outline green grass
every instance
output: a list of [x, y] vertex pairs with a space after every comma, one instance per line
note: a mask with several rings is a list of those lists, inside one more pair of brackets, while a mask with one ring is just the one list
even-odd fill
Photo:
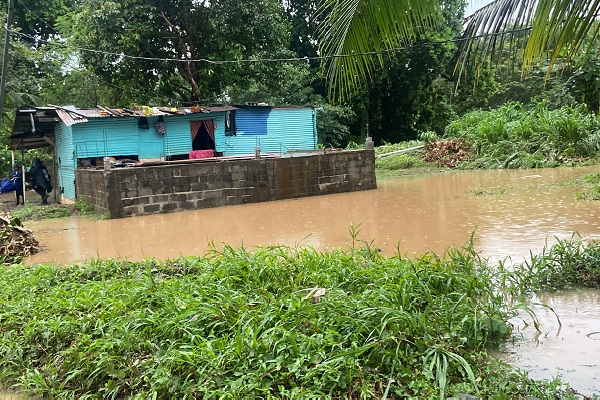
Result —
[[73, 214], [70, 209], [57, 204], [43, 205], [32, 204], [31, 202], [27, 201], [23, 207], [11, 213], [13, 216], [25, 221], [28, 220], [35, 220], [67, 217]]
[[383, 170], [396, 170], [403, 169], [420, 168], [424, 167], [428, 165], [422, 158], [421, 154], [397, 154], [399, 155], [394, 155], [376, 159], [375, 165], [376, 169]]
[[569, 181], [561, 183], [557, 186], [566, 187], [576, 187], [578, 191], [575, 194], [575, 199], [580, 200], [589, 201], [600, 200], [600, 172], [595, 174], [589, 174], [577, 177]]
[[400, 150], [402, 150], [423, 145], [422, 141], [413, 140], [409, 141], [392, 144], [388, 143], [384, 143], [384, 144], [375, 148], [375, 154], [377, 155], [389, 153]]
[[[469, 160], [459, 162], [456, 167], [460, 169], [517, 169], [583, 165], [597, 164], [600, 151], [600, 119], [587, 111], [584, 107], [571, 107], [567, 106], [557, 109], [550, 109], [546, 103], [539, 103], [529, 107], [513, 102], [489, 111], [473, 111], [451, 122], [447, 127], [442, 140], [460, 138], [470, 147]], [[422, 160], [423, 150], [405, 154], [395, 155], [375, 160], [377, 171], [383, 171], [384, 176], [394, 175], [393, 171], [414, 168], [418, 169], [429, 168], [433, 169], [435, 165], [426, 163]], [[416, 146], [424, 143], [419, 140], [394, 144], [385, 144], [374, 149], [377, 155]], [[582, 199], [599, 199], [600, 193], [597, 186], [588, 193], [583, 194]], [[426, 132], [421, 135], [423, 139], [432, 140], [436, 137], [432, 132]]]
[[108, 213], [100, 214], [96, 212], [93, 206], [84, 200], [77, 200], [74, 205], [75, 210], [79, 213], [79, 215], [85, 216], [97, 219], [108, 219], [109, 216]]
[[575, 184], [581, 186], [582, 186], [582, 191], [576, 194], [576, 199], [581, 200], [600, 200], [600, 173], [596, 174], [591, 174], [587, 175], [580, 179], [576, 180]]
[[[370, 244], [357, 240], [358, 230], [353, 229], [351, 248], [345, 251], [319, 252], [311, 248], [266, 247], [251, 251], [226, 246], [203, 257], [193, 257], [161, 262], [149, 259], [142, 262], [94, 260], [86, 264], [65, 267], [43, 266], [17, 266], [0, 270], [0, 331], [0, 384], [16, 387], [40, 397], [75, 398], [85, 397], [184, 398], [367, 398], [396, 397], [440, 398], [457, 393], [472, 393], [485, 397], [503, 398], [568, 396], [559, 381], [539, 383], [486, 355], [485, 350], [503, 343], [512, 330], [508, 322], [520, 305], [508, 304], [496, 289], [499, 280], [512, 292], [532, 290], [534, 278], [492, 268], [474, 252], [471, 244], [462, 249], [449, 248], [442, 256], [429, 253], [414, 258], [381, 256]], [[584, 250], [575, 252], [573, 260], [587, 257]]]
[[[375, 165], [377, 177], [379, 179], [395, 178], [396, 177], [410, 175], [420, 175], [440, 172], [445, 169], [439, 167], [433, 163], [429, 163], [423, 160], [423, 150], [419, 149], [408, 153], [392, 155], [380, 158], [376, 158]], [[422, 145], [423, 141], [409, 141], [393, 144], [387, 143], [381, 146], [375, 147], [375, 154], [379, 155]]]
[[479, 197], [491, 197], [502, 196], [506, 194], [507, 188], [502, 187], [504, 188], [492, 188], [488, 189], [478, 188], [469, 189], [466, 193], [469, 195]]
[[[503, 274], [503, 286], [507, 287], [509, 291], [522, 293], [540, 290], [552, 290], [578, 288], [584, 287], [591, 288], [600, 288], [600, 242], [593, 242], [587, 243], [577, 240], [578, 236], [574, 235], [572, 240], [563, 240], [557, 239], [554, 245], [545, 247], [541, 253], [536, 255], [532, 254], [529, 259], [522, 263], [508, 268], [512, 272]], [[500, 270], [504, 270], [501, 264]], [[506, 280], [512, 281], [507, 284]]]
[[93, 207], [84, 201], [78, 200], [75, 204], [71, 205], [65, 204], [56, 204], [42, 205], [34, 204], [27, 201], [23, 207], [12, 212], [13, 217], [18, 218], [23, 221], [48, 219], [69, 217], [70, 216], [76, 214], [97, 219], [107, 219], [109, 214], [98, 214], [93, 208]]

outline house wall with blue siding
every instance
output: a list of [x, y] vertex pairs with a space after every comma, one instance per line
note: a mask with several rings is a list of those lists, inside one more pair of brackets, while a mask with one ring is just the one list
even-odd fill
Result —
[[167, 133], [161, 136], [154, 127], [159, 117], [148, 117], [149, 129], [140, 129], [138, 125], [138, 117], [112, 117], [88, 118], [88, 122], [80, 123], [68, 127], [61, 123], [56, 127], [57, 143], [57, 151], [61, 160], [59, 167], [60, 183], [64, 196], [75, 201], [75, 170], [77, 166], [77, 159], [126, 156], [137, 156], [141, 159], [158, 159], [162, 157], [188, 154], [192, 149], [190, 121], [210, 119], [215, 123], [215, 148], [225, 156], [253, 154], [255, 145], [260, 145], [263, 153], [284, 153], [290, 150], [317, 149], [317, 138], [314, 109], [309, 107], [287, 108], [255, 107], [241, 107], [236, 112], [236, 136], [225, 136], [225, 113], [195, 114], [171, 116], [163, 116]]
[[167, 132], [164, 136], [159, 135], [154, 127], [159, 117], [148, 117], [149, 129], [139, 129], [137, 117], [115, 117], [89, 118], [87, 122], [66, 126], [62, 123], [58, 124], [55, 131], [57, 152], [59, 159], [59, 174], [61, 190], [66, 198], [75, 200], [75, 171], [78, 159], [87, 158], [98, 158], [108, 156], [137, 156], [141, 159], [156, 159], [167, 156], [189, 154], [192, 148], [190, 121], [206, 119], [212, 119], [216, 124], [215, 137], [224, 137], [225, 127], [225, 118], [224, 113], [213, 113], [209, 114], [193, 114], [181, 116], [163, 116]]
[[74, 151], [72, 136], [72, 127], [59, 124], [55, 130], [56, 158], [58, 177], [58, 183], [59, 188], [57, 189], [62, 196], [71, 200], [75, 200], [75, 171], [77, 162]]
[[77, 158], [85, 158], [111, 156], [126, 156], [137, 155], [140, 159], [157, 158], [176, 155], [187, 154], [192, 150], [192, 146], [190, 126], [190, 121], [205, 119], [213, 119], [216, 125], [215, 136], [224, 136], [224, 113], [211, 113], [210, 115], [194, 114], [183, 116], [163, 117], [167, 131], [166, 135], [160, 136], [154, 127], [159, 117], [148, 117], [149, 129], [142, 129], [138, 127], [138, 117], [116, 117], [90, 118], [88, 122], [73, 125], [73, 144], [75, 148]]
[[236, 135], [217, 137], [217, 149], [227, 155], [234, 155], [253, 154], [255, 146], [260, 145], [262, 153], [274, 153], [281, 154], [291, 150], [311, 150], [317, 148], [317, 135], [314, 109], [310, 107], [277, 108], [265, 107], [240, 107], [236, 112]]

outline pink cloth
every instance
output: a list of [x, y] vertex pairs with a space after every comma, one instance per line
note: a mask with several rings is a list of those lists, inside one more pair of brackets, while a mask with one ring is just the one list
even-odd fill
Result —
[[192, 159], [197, 159], [210, 158], [214, 157], [214, 150], [210, 149], [211, 150], [192, 150], [190, 153], [189, 158]]

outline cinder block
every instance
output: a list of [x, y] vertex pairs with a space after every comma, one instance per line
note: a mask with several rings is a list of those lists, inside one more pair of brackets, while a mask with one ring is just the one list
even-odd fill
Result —
[[151, 196], [155, 193], [154, 192], [152, 188], [144, 188], [138, 190], [138, 196], [136, 197]]
[[143, 211], [145, 214], [149, 214], [158, 213], [161, 209], [161, 205], [159, 204], [152, 204], [148, 205], [145, 205], [143, 209]]
[[165, 194], [163, 195], [156, 195], [149, 197], [148, 198], [151, 204], [160, 204], [165, 203], [170, 201], [170, 194]]
[[178, 194], [173, 194], [169, 195], [169, 201], [172, 202], [186, 202], [187, 200], [187, 195], [184, 193], [176, 193]]
[[213, 199], [218, 199], [222, 198], [223, 194], [221, 189], [216, 189], [218, 190], [207, 190], [202, 192], [202, 200]]
[[172, 203], [163, 203], [161, 206], [161, 212], [170, 212], [174, 211], [178, 209], [178, 205], [176, 203]]

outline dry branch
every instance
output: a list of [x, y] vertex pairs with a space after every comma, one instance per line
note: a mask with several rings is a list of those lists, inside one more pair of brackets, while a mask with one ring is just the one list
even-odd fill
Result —
[[39, 242], [35, 239], [31, 230], [21, 226], [19, 220], [14, 218], [9, 214], [5, 213], [0, 216], [0, 259], [4, 264], [9, 263], [18, 262], [21, 257], [26, 257], [39, 252]]

